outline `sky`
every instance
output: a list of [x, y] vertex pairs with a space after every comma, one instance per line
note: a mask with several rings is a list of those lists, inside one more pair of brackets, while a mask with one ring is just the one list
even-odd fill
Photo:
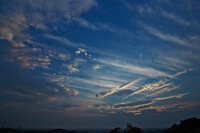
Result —
[[168, 127], [184, 119], [192, 117], [200, 117], [200, 13], [200, 0], [152, 0], [150, 1], [142, 0], [27, 0], [0, 0], [0, 122], [2, 126], [16, 128], [20, 125], [25, 128], [96, 128], [100, 129], [120, 127], [125, 127], [127, 122], [141, 128], [159, 128]]

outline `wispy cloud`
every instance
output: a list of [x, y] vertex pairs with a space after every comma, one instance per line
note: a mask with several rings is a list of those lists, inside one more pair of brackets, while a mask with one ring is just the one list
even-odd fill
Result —
[[168, 18], [180, 24], [186, 25], [190, 25], [191, 23], [188, 21], [187, 21], [180, 17], [172, 13], [167, 12], [163, 10], [161, 11], [161, 15], [163, 15], [163, 16]]
[[163, 72], [160, 71], [149, 67], [145, 67], [137, 66], [130, 64], [129, 64], [119, 61], [112, 60], [112, 61], [100, 59], [98, 60], [101, 64], [102, 63], [106, 65], [110, 65], [114, 67], [121, 68], [123, 68], [120, 70], [126, 71], [130, 73], [132, 73], [144, 75], [150, 77], [159, 77], [163, 76], [168, 77], [169, 75], [167, 73]]
[[[30, 1], [26, 1], [22, 0], [22, 1], [17, 0], [14, 4], [8, 4], [7, 6], [8, 10], [4, 14], [0, 14], [0, 20], [1, 18], [0, 27], [0, 39], [9, 41], [8, 54], [5, 60], [12, 61], [17, 61], [22, 68], [34, 69], [38, 67], [47, 69], [51, 65], [51, 61], [50, 57], [59, 59], [64, 60], [68, 59], [68, 55], [60, 52], [51, 50], [52, 51], [44, 49], [46, 53], [42, 53], [45, 52], [40, 50], [44, 48], [43, 46], [38, 47], [34, 43], [29, 43], [33, 40], [36, 40], [32, 35], [27, 32], [30, 27], [35, 28], [39, 30], [43, 30], [43, 31], [47, 29], [46, 23], [54, 23], [64, 18], [78, 17], [78, 16], [92, 8], [92, 7], [97, 6], [97, 2], [94, 0], [86, 0], [85, 2], [79, 1], [68, 0], [70, 1], [60, 1], [58, 2], [54, 0], [49, 2], [45, 0], [40, 2]], [[73, 47], [86, 47], [86, 45], [72, 42], [64, 38], [60, 38], [55, 36], [46, 35], [47, 38], [63, 42], [65, 45]], [[27, 6], [31, 9], [28, 12], [25, 10]], [[19, 8], [21, 10], [15, 10]], [[45, 54], [48, 53], [49, 55]], [[41, 56], [34, 56], [39, 55]]]
[[168, 83], [166, 82], [169, 80], [160, 80], [160, 81], [148, 84], [147, 84], [143, 86], [138, 89], [137, 89], [132, 93], [125, 97], [126, 98], [127, 98], [133, 95], [140, 93], [144, 91], [148, 91], [146, 90], [151, 91], [152, 91], [160, 89], [164, 87], [172, 85], [172, 82]]
[[[117, 86], [119, 83], [109, 81], [103, 80], [89, 79], [91, 78], [86, 79], [86, 78], [71, 77], [70, 79], [76, 83], [80, 83], [81, 86], [85, 85], [89, 85], [101, 87], [106, 88], [110, 88], [114, 86]], [[91, 90], [95, 92], [98, 91], [93, 88], [89, 88], [87, 87], [88, 90]]]
[[102, 67], [98, 64], [93, 66], [93, 70], [96, 71], [96, 70], [101, 68]]
[[154, 110], [158, 112], [169, 111], [180, 111], [182, 110], [194, 108], [200, 105], [200, 103], [198, 102], [183, 102], [185, 103], [171, 104], [167, 105], [155, 106], [151, 106], [138, 109], [129, 111], [125, 111], [123, 112], [129, 113], [133, 113], [134, 115], [138, 115], [142, 113], [142, 111], [147, 110]]
[[80, 25], [87, 28], [94, 30], [100, 30], [98, 29], [100, 28], [95, 25], [91, 23], [80, 17], [75, 17], [71, 19], [73, 20], [72, 21], [76, 22]]
[[134, 102], [128, 102], [116, 104], [112, 106], [107, 105], [105, 106], [101, 106], [97, 108], [99, 109], [107, 109], [105, 110], [114, 109], [123, 109], [138, 108], [143, 106], [147, 106], [153, 104], [157, 101], [169, 99], [174, 98], [181, 98], [186, 95], [191, 94], [189, 93], [183, 93], [185, 94], [180, 94], [166, 97], [156, 98], [152, 100], [146, 100]]
[[176, 86], [170, 87], [166, 87], [162, 89], [155, 92], [153, 92], [149, 94], [145, 95], [148, 96], [155, 96], [155, 95], [163, 93], [167, 91], [167, 92], [171, 91], [180, 87], [182, 85], [178, 85]]
[[191, 94], [189, 93], [183, 93], [185, 94], [180, 94], [166, 97], [157, 98], [153, 99], [157, 101], [158, 100], [164, 100], [174, 98], [181, 98], [186, 95]]
[[86, 48], [87, 48], [87, 45], [80, 43], [76, 43], [71, 41], [66, 38], [57, 36], [49, 35], [51, 34], [47, 34], [43, 36], [49, 39], [55, 40], [59, 42], [64, 45], [77, 48], [81, 47]]
[[80, 17], [74, 17], [69, 20], [70, 21], [77, 23], [81, 26], [89, 29], [98, 31], [102, 30], [111, 32], [115, 34], [122, 35], [120, 36], [127, 35], [133, 35], [132, 32], [127, 29], [116, 27], [114, 27], [108, 24], [102, 23], [92, 24], [94, 23], [89, 22], [86, 20]]
[[78, 49], [75, 53], [78, 54], [84, 53], [86, 57], [87, 54], [87, 51], [85, 49], [79, 48]]
[[106, 96], [110, 95], [114, 93], [118, 90], [120, 90], [124, 89], [129, 86], [141, 80], [142, 79], [138, 79], [136, 80], [130, 81], [120, 86], [112, 88], [112, 89], [108, 91], [102, 92], [96, 95], [96, 97], [102, 98]]
[[144, 27], [148, 32], [157, 37], [163, 40], [177, 43], [178, 44], [189, 47], [193, 46], [192, 45], [187, 43], [185, 40], [178, 37], [177, 36], [163, 33], [160, 31], [152, 27], [148, 26], [144, 26]]
[[177, 44], [191, 48], [194, 48], [199, 49], [199, 46], [193, 42], [189, 41], [187, 38], [183, 38], [185, 39], [179, 37], [175, 35], [164, 33], [155, 28], [145, 25], [143, 25], [144, 29], [146, 30], [151, 34], [159, 38], [160, 39], [167, 41], [176, 43]]
[[149, 100], [145, 101], [132, 102], [128, 103], [130, 102], [126, 103], [123, 103], [117, 104], [113, 106], [112, 105], [112, 109], [120, 109], [127, 108], [125, 109], [130, 108], [136, 108], [149, 105], [154, 103], [154, 101]]

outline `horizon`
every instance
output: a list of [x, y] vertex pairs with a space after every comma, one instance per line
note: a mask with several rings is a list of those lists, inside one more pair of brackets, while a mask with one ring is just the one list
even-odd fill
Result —
[[152, 1], [138, 0], [133, 1], [129, 0], [44, 0], [37, 1], [29, 0], [0, 0], [0, 123], [5, 126], [12, 127], [46, 128], [53, 127], [51, 128], [76, 129], [90, 128], [99, 129], [112, 129], [116, 127], [124, 128], [128, 122], [136, 127], [145, 128], [164, 128], [170, 127], [172, 123], [177, 123], [181, 120], [193, 117], [200, 118], [200, 28], [200, 1], [196, 0], [156, 0]]

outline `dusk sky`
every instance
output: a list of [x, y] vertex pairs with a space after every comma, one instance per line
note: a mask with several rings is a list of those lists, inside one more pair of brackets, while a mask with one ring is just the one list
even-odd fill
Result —
[[12, 127], [17, 128], [19, 124], [24, 128], [106, 128], [125, 127], [127, 122], [135, 126], [142, 128], [159, 128], [168, 127], [184, 119], [191, 117], [200, 117], [200, 0], [0, 0], [0, 124], [4, 123], [6, 127]]

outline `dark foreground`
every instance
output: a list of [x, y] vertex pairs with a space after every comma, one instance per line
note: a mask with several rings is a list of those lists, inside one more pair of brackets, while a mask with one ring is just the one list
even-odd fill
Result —
[[[200, 119], [198, 119], [194, 117], [195, 118], [190, 118], [185, 120], [181, 120], [179, 125], [175, 124], [170, 127], [171, 128], [160, 130], [141, 130], [140, 128], [134, 127], [130, 124], [127, 124], [127, 125], [126, 129], [121, 129], [118, 127], [114, 129], [107, 132], [103, 131], [101, 133], [200, 133]], [[75, 131], [62, 129], [46, 130], [23, 130], [7, 128], [1, 128], [0, 131], [0, 133], [90, 133], [92, 132], [90, 131]], [[96, 132], [98, 131], [94, 132], [94, 130], [92, 133], [98, 133]], [[99, 133], [101, 132], [98, 132]]]

